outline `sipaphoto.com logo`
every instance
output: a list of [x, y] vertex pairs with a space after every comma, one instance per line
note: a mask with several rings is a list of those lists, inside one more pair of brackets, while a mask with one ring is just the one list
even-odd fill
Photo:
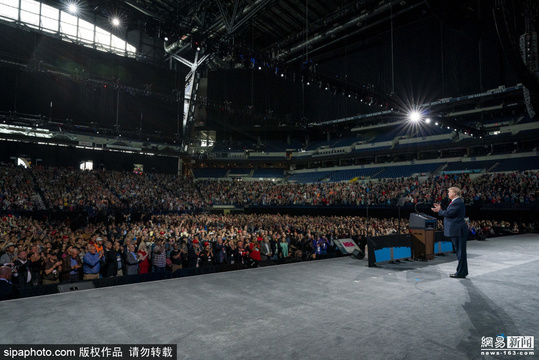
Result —
[[481, 355], [487, 356], [492, 355], [506, 355], [533, 356], [535, 355], [534, 342], [534, 336], [508, 336], [502, 333], [493, 337], [483, 336], [481, 339]]

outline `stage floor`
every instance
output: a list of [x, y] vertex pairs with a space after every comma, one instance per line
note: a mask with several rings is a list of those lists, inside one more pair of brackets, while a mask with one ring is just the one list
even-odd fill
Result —
[[538, 336], [539, 282], [539, 234], [520, 235], [468, 242], [469, 278], [452, 280], [448, 275], [456, 270], [455, 254], [437, 258], [427, 264], [422, 262], [408, 262], [376, 268], [367, 268], [367, 261], [348, 257], [276, 266], [36, 297], [2, 302], [1, 344], [134, 344], [178, 344], [178, 359], [477, 359], [498, 357], [481, 355], [483, 337], [495, 337], [500, 334], [515, 336]]

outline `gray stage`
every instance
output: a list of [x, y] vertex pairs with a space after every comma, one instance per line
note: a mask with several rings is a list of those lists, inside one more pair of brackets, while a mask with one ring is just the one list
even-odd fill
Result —
[[499, 334], [538, 336], [539, 235], [521, 235], [468, 242], [469, 267], [470, 275], [467, 279], [450, 279], [447, 274], [454, 272], [456, 265], [455, 254], [437, 258], [429, 263], [411, 262], [377, 268], [367, 268], [367, 261], [347, 257], [114, 287], [90, 290], [2, 302], [1, 344], [31, 343], [36, 344], [178, 344], [178, 359], [470, 359], [481, 359], [481, 337], [495, 337]]

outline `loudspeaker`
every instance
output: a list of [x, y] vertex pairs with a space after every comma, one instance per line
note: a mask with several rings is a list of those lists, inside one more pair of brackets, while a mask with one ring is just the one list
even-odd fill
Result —
[[356, 258], [357, 259], [364, 259], [365, 255], [364, 254], [361, 250], [357, 249], [356, 248], [353, 252], [352, 257]]
[[95, 288], [95, 287], [92, 281], [84, 281], [86, 282], [69, 283], [63, 284], [59, 284], [58, 286], [58, 290], [60, 293], [65, 292], [75, 291], [82, 290], [86, 290]]

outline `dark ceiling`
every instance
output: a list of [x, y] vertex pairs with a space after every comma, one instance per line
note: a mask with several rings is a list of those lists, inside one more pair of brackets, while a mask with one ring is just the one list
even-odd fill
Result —
[[345, 44], [349, 52], [357, 42], [390, 30], [390, 23], [395, 27], [433, 16], [457, 19], [462, 22], [474, 24], [477, 17], [476, 8], [481, 2], [476, 0], [449, 0], [445, 1], [421, 0], [225, 0], [78, 0], [79, 4], [102, 16], [121, 15], [130, 27], [140, 26], [152, 37], [168, 38], [167, 44], [178, 55], [191, 50], [194, 42], [201, 43], [213, 53], [224, 52], [240, 48], [280, 63], [290, 63], [311, 59], [318, 61], [339, 56]]

